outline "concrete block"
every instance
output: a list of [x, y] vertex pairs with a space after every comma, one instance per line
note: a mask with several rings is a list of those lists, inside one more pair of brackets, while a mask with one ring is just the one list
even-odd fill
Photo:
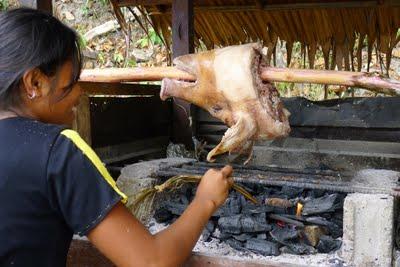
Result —
[[161, 197], [165, 197], [165, 193], [160, 193], [154, 198], [149, 198], [142, 202], [140, 206], [136, 209], [133, 208], [133, 204], [141, 190], [152, 187], [160, 182], [159, 180], [153, 177], [156, 172], [162, 168], [178, 166], [195, 161], [193, 159], [183, 158], [164, 158], [166, 159], [161, 159], [141, 162], [129, 165], [123, 168], [117, 181], [117, 185], [128, 197], [128, 201], [126, 205], [128, 208], [135, 216], [139, 220], [144, 224], [147, 224], [153, 215], [157, 207], [156, 204]]
[[393, 252], [393, 267], [400, 267], [400, 251], [394, 249]]
[[343, 242], [341, 255], [345, 262], [350, 266], [359, 266], [370, 267], [374, 266], [385, 267], [390, 267], [392, 262], [393, 240], [394, 200], [392, 196], [384, 194], [364, 194], [356, 193], [347, 195], [344, 204], [343, 233]]

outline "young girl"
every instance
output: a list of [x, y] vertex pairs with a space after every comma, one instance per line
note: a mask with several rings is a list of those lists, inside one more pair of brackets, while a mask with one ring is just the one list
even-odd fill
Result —
[[37, 266], [44, 267], [65, 266], [67, 253], [73, 234], [86, 235], [95, 246], [118, 266], [177, 266], [183, 263], [190, 253], [209, 218], [226, 199], [231, 185], [231, 167], [227, 166], [220, 170], [209, 170], [204, 176], [197, 190], [196, 197], [179, 219], [167, 229], [152, 236], [141, 223], [133, 217], [123, 204], [127, 197], [116, 187], [115, 183], [92, 149], [73, 131], [65, 127], [72, 123], [76, 106], [81, 92], [77, 84], [82, 64], [77, 35], [54, 17], [36, 10], [23, 8], [0, 13], [0, 266]]

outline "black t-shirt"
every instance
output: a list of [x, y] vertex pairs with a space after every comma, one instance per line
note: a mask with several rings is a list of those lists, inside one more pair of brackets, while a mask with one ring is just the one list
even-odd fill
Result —
[[126, 197], [116, 186], [114, 181], [92, 149], [82, 140], [76, 132], [56, 125], [47, 124], [24, 118], [17, 117], [0, 120], [0, 266], [26, 267], [31, 266], [50, 267], [65, 266], [67, 253], [73, 234], [85, 235], [102, 220], [116, 203], [126, 201]]

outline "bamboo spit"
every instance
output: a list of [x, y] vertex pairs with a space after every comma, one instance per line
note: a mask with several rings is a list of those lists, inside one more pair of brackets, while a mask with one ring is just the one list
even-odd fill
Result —
[[[337, 85], [362, 88], [379, 93], [397, 96], [400, 96], [400, 81], [386, 78], [374, 73], [342, 71], [316, 70], [309, 70], [271, 67], [266, 67], [262, 69], [261, 78], [266, 81], [277, 82], [308, 83], [312, 83], [330, 85]], [[165, 78], [169, 78], [190, 81], [195, 81], [196, 77], [184, 71], [179, 70], [174, 67], [138, 67], [136, 68], [120, 68], [98, 69], [87, 69], [83, 70], [80, 79], [81, 81], [92, 82], [128, 82], [151, 81], [159, 81]]]

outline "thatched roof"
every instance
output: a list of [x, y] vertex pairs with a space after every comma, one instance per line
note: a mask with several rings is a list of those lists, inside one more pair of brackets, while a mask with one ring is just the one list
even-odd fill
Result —
[[[370, 61], [373, 47], [386, 54], [386, 64], [390, 63], [392, 50], [400, 40], [398, 33], [400, 26], [400, 1], [392, 1], [388, 4], [383, 1], [328, 1], [297, 1], [289, 0], [283, 1], [275, 0], [271, 1], [237, 0], [202, 0], [195, 2], [195, 16], [194, 20], [195, 40], [196, 45], [204, 44], [208, 48], [258, 41], [262, 41], [264, 45], [268, 47], [268, 56], [272, 55], [278, 39], [285, 41], [288, 49], [288, 62], [290, 62], [291, 53], [294, 42], [301, 42], [303, 51], [308, 58], [311, 67], [313, 67], [316, 52], [320, 47], [325, 59], [325, 68], [334, 68], [336, 64], [339, 69], [354, 70], [361, 70], [361, 64], [356, 63], [361, 61], [361, 48], [368, 46], [368, 65]], [[166, 0], [164, 5], [143, 5], [138, 8], [148, 14], [156, 30], [160, 32], [169, 44], [171, 40], [171, 5]], [[118, 0], [117, 5], [123, 6]]]

